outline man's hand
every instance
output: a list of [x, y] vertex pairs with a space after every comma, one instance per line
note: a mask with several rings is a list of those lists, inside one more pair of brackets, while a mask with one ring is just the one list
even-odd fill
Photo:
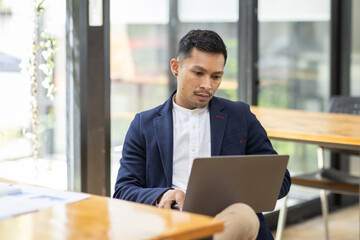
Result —
[[182, 210], [183, 206], [184, 196], [185, 196], [184, 192], [178, 189], [170, 189], [164, 193], [159, 203], [159, 208], [162, 208], [171, 209], [171, 205], [175, 202], [176, 202], [179, 208], [179, 210]]

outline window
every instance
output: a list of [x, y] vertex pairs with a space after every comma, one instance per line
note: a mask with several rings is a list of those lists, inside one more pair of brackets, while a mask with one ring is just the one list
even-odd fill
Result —
[[[33, 159], [33, 146], [31, 103], [31, 88], [29, 75], [21, 72], [19, 65], [23, 61], [22, 67], [27, 63], [31, 53], [32, 39], [34, 26], [33, 22], [34, 10], [33, 1], [23, 0], [2, 0], [0, 4], [0, 107], [1, 114], [0, 125], [0, 177], [62, 189], [66, 189], [67, 183], [65, 137], [66, 133], [65, 90], [65, 1], [44, 1], [45, 10], [39, 23], [38, 34], [38, 44], [45, 39], [40, 36], [40, 32], [45, 32], [49, 36], [55, 38], [57, 42], [55, 49], [55, 67], [53, 77], [54, 84], [57, 90], [52, 101], [47, 96], [47, 90], [41, 85], [45, 77], [40, 68], [37, 72], [38, 92], [38, 142], [39, 156], [37, 160]], [[38, 51], [38, 65], [46, 63], [41, 53], [46, 49], [40, 47]]]
[[[224, 96], [234, 100], [237, 100], [237, 86], [236, 77], [237, 62], [236, 58], [237, 44], [236, 24], [238, 16], [237, 0], [222, 1], [222, 10], [219, 14], [218, 1], [198, 1], [194, 2], [183, 0], [178, 2], [179, 12], [173, 13], [174, 9], [169, 9], [169, 0], [150, 1], [144, 0], [128, 1], [111, 1], [111, 50], [111, 145], [112, 149], [111, 160], [111, 191], [115, 183], [123, 142], [128, 128], [134, 116], [138, 112], [149, 109], [161, 104], [169, 97], [171, 81], [177, 81], [173, 78], [169, 79], [168, 73], [171, 58], [176, 56], [170, 56], [168, 29], [170, 15], [176, 14], [179, 18], [179, 29], [177, 29], [177, 40], [191, 29], [198, 28], [214, 30], [220, 34], [228, 47], [229, 55], [221, 88], [217, 91], [217, 95]], [[189, 8], [188, 4], [200, 4], [202, 15], [193, 7]]]
[[[352, 26], [351, 31], [352, 35], [351, 36], [351, 51], [350, 82], [350, 95], [355, 96], [360, 96], [360, 14], [360, 1], [352, 1], [352, 20], [351, 22]], [[350, 173], [356, 175], [360, 175], [359, 172], [360, 156], [350, 156]]]
[[119, 164], [119, 160], [121, 156], [122, 145], [128, 128], [136, 113], [156, 106], [162, 103], [169, 95], [167, 71], [169, 66], [168, 49], [168, 33], [167, 29], [168, 19], [168, 0], [158, 0], [154, 1], [138, 0], [114, 1], [110, 2], [111, 10], [110, 19], [111, 27], [110, 46], [111, 58], [110, 62], [111, 72], [111, 177], [111, 190], [113, 192]]
[[[258, 62], [259, 72], [258, 105], [266, 107], [300, 109], [310, 111], [327, 111], [330, 90], [330, 0], [313, 1], [309, 0], [279, 0], [273, 1], [259, 0], [258, 6], [259, 14], [259, 58]], [[293, 143], [281, 141], [272, 141], [275, 149], [281, 154], [290, 154], [289, 171], [293, 174], [311, 171], [317, 169], [317, 147], [313, 145]], [[299, 193], [299, 198], [306, 197], [303, 189]]]
[[351, 95], [356, 96], [360, 96], [360, 14], [360, 2], [358, 1], [352, 1], [352, 26], [351, 33], [352, 31], [351, 42], [351, 74], [350, 76], [351, 80], [350, 84], [351, 88]]

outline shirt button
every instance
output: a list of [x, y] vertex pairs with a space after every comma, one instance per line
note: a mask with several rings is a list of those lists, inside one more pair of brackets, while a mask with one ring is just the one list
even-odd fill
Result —
[[196, 129], [196, 126], [194, 125], [191, 127], [194, 129]]
[[194, 148], [192, 148], [192, 152], [195, 152], [196, 149]]

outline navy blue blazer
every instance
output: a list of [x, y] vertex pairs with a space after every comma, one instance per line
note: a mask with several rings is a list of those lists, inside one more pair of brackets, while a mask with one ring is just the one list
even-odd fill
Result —
[[[173, 130], [172, 101], [175, 90], [165, 103], [153, 109], [136, 114], [128, 130], [123, 147], [115, 190], [113, 197], [117, 198], [152, 205], [158, 197], [172, 187], [173, 159]], [[221, 98], [213, 97], [209, 103], [210, 122], [211, 134], [211, 156], [228, 155], [277, 154], [270, 142], [264, 129], [253, 113], [252, 114], [248, 105], [242, 102], [234, 102]], [[272, 235], [262, 213], [258, 213], [260, 224], [260, 229], [257, 239], [273, 239]], [[284, 197], [289, 191], [291, 183], [289, 171], [286, 171], [279, 198]]]

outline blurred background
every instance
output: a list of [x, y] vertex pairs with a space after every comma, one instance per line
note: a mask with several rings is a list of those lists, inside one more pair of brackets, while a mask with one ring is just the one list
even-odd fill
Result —
[[[111, 153], [110, 186], [112, 192], [118, 169], [122, 146], [127, 129], [135, 114], [163, 103], [177, 82], [168, 74], [170, 57], [174, 56], [176, 43], [170, 39], [178, 39], [191, 29], [210, 29], [219, 33], [223, 38], [228, 48], [228, 59], [222, 84], [216, 95], [233, 100], [248, 100], [239, 94], [241, 86], [239, 78], [239, 39], [241, 0], [222, 0], [220, 7], [217, 0], [151, 0], [110, 0], [110, 71]], [[33, 157], [32, 143], [31, 104], [31, 87], [29, 77], [22, 69], [30, 54], [34, 35], [34, 10], [30, 0], [0, 0], [0, 177], [38, 184], [61, 189], [68, 189], [68, 173], [67, 122], [66, 118], [68, 109], [66, 89], [67, 82], [66, 19], [66, 3], [72, 1], [45, 0], [44, 11], [37, 25], [55, 39], [53, 80], [56, 91], [52, 100], [47, 95], [47, 89], [40, 86], [38, 90], [39, 114], [38, 134], [39, 158], [35, 161]], [[259, 0], [256, 7], [257, 41], [252, 43], [257, 49], [257, 72], [255, 101], [249, 103], [265, 107], [299, 109], [310, 111], [326, 112], [331, 94], [332, 38], [334, 0]], [[351, 0], [351, 4], [350, 47], [350, 73], [348, 81], [350, 95], [360, 95], [360, 0]], [[317, 168], [316, 155], [316, 146], [289, 142], [271, 141], [278, 153], [291, 155], [289, 169], [292, 174], [310, 171]], [[293, 187], [291, 194], [290, 204], [294, 205], [319, 197], [312, 191], [298, 187]], [[359, 173], [358, 159], [350, 159], [350, 170]], [[39, 82], [46, 76], [39, 71]]]

